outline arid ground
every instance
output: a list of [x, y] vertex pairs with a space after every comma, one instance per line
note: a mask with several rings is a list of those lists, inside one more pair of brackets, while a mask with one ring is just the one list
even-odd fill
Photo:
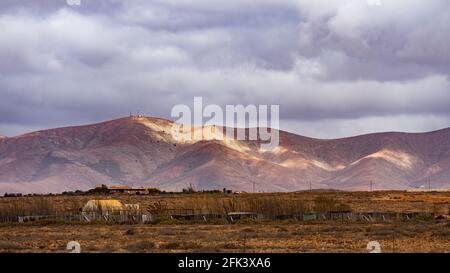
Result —
[[432, 222], [395, 223], [330, 223], [296, 224], [227, 225], [157, 225], [153, 226], [133, 225], [112, 225], [72, 226], [66, 225], [44, 226], [0, 226], [0, 252], [64, 252], [68, 242], [74, 240], [80, 242], [82, 252], [245, 252], [249, 253], [266, 252], [367, 252], [366, 247], [369, 241], [375, 240], [380, 242], [382, 252], [450, 252], [450, 221]]
[[[272, 198], [273, 205], [292, 202], [304, 202], [304, 208], [313, 207], [319, 196], [326, 196], [335, 203], [346, 204], [352, 211], [409, 212], [426, 212], [446, 216], [441, 219], [432, 218], [368, 222], [340, 220], [330, 221], [296, 221], [292, 220], [274, 221], [242, 221], [235, 223], [205, 223], [182, 221], [170, 221], [153, 224], [107, 223], [64, 223], [58, 222], [0, 223], [0, 252], [64, 252], [68, 241], [78, 241], [81, 245], [81, 252], [281, 252], [368, 252], [366, 248], [369, 241], [379, 241], [382, 252], [450, 252], [450, 221], [447, 217], [450, 204], [450, 192], [418, 193], [399, 192], [319, 193], [303, 192], [282, 194], [218, 194], [214, 195], [200, 194], [141, 196], [118, 195], [114, 196], [59, 196], [45, 197], [46, 202], [60, 208], [69, 207], [73, 208], [89, 199], [112, 198], [131, 203], [140, 203], [144, 207], [162, 200], [173, 207], [179, 206], [192, 208], [207, 207], [211, 211], [215, 209], [211, 200], [234, 200], [234, 205], [244, 207], [250, 203], [243, 202], [249, 198]], [[21, 197], [19, 198], [0, 198], [0, 205], [5, 209], [7, 204], [33, 202], [37, 197]]]

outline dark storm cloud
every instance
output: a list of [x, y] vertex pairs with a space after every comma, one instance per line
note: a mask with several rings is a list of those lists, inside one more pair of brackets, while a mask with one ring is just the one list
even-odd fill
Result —
[[38, 17], [41, 16], [45, 16], [49, 13], [57, 11], [62, 8], [70, 7], [77, 10], [77, 12], [84, 13], [100, 13], [111, 12], [120, 10], [123, 6], [123, 0], [80, 0], [81, 5], [68, 5], [72, 3], [76, 3], [75, 0], [2, 0], [0, 3], [0, 13], [6, 14], [15, 12], [28, 11], [32, 12], [34, 16]]
[[329, 137], [383, 130], [430, 130], [450, 125], [450, 86], [449, 81], [450, 61], [450, 10], [449, 1], [439, 0], [425, 2], [416, 0], [381, 1], [379, 6], [368, 5], [368, 1], [359, 0], [273, 1], [265, 0], [243, 1], [209, 1], [187, 0], [143, 1], [81, 0], [81, 6], [69, 6], [65, 1], [1, 1], [0, 7], [0, 134], [12, 135], [41, 128], [92, 122], [121, 116], [138, 111], [148, 115], [169, 117], [172, 106], [179, 103], [192, 104], [193, 96], [204, 96], [205, 103], [226, 104], [280, 104], [283, 128], [315, 136]]
[[326, 64], [328, 75], [332, 78], [348, 79], [371, 78], [382, 80], [393, 80], [414, 78], [433, 73], [448, 73], [450, 66], [450, 37], [444, 33], [450, 33], [450, 2], [446, 0], [434, 0], [427, 3], [418, 0], [406, 1], [382, 1], [380, 6], [369, 6], [363, 1], [348, 1], [316, 1], [312, 4], [306, 1], [300, 1], [300, 12], [305, 19], [300, 26], [301, 44], [300, 49], [311, 57], [318, 57]]

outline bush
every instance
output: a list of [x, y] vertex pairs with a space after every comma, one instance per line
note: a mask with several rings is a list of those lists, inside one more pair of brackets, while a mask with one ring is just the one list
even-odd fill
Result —
[[419, 214], [414, 218], [415, 220], [424, 221], [430, 221], [434, 220], [434, 216], [430, 214], [426, 214], [423, 213]]
[[253, 218], [241, 218], [243, 219], [239, 219], [233, 222], [235, 224], [241, 225], [258, 224], [261, 222]]
[[146, 189], [149, 193], [150, 194], [154, 194], [161, 193], [161, 190], [158, 188], [146, 188]]

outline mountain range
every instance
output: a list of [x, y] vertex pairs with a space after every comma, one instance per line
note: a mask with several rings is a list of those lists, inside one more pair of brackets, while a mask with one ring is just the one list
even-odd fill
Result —
[[198, 190], [206, 190], [227, 188], [236, 191], [281, 192], [311, 189], [368, 190], [372, 187], [375, 190], [406, 189], [426, 187], [441, 188], [450, 188], [450, 128], [426, 133], [402, 133], [398, 132], [378, 133], [338, 139], [320, 139], [310, 138], [279, 130], [279, 146], [271, 151], [261, 150], [259, 141], [239, 141], [222, 137], [223, 127], [211, 126], [192, 129], [202, 131], [207, 139], [196, 141], [181, 141], [173, 137], [171, 133], [173, 122], [165, 119], [140, 116], [131, 116], [96, 124], [39, 131], [14, 137], [0, 137], [0, 192], [44, 193], [91, 189], [99, 184], [156, 187], [168, 191], [179, 191], [190, 186]]

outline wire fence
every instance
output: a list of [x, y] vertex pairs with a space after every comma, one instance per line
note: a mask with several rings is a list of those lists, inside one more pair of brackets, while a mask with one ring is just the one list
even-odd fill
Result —
[[131, 212], [127, 211], [95, 212], [67, 213], [61, 213], [49, 215], [34, 215], [0, 216], [0, 222], [5, 223], [21, 223], [45, 221], [74, 222], [93, 222], [118, 223], [122, 222], [143, 223], [156, 223], [162, 220], [204, 221], [207, 222], [211, 220], [223, 220], [229, 222], [235, 222], [243, 219], [264, 220], [276, 221], [289, 220], [302, 222], [307, 221], [365, 221], [369, 222], [384, 221], [409, 220], [420, 219], [433, 219], [438, 216], [433, 213], [409, 212], [405, 213], [391, 212], [324, 212], [318, 213], [312, 212], [304, 213], [276, 215], [253, 212], [230, 212], [226, 214], [218, 214], [204, 213], [193, 210], [169, 210], [156, 214], [136, 211]]

